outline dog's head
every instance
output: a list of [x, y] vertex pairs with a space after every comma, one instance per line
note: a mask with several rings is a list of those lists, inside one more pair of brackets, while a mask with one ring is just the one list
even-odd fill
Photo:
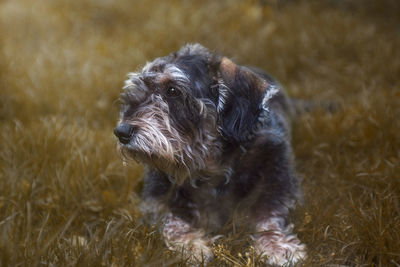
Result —
[[268, 85], [267, 81], [246, 68], [238, 66], [228, 59], [210, 52], [199, 44], [185, 46], [177, 52], [150, 62], [139, 72], [129, 74], [121, 95], [122, 105], [119, 124], [114, 131], [119, 140], [119, 146], [124, 155], [130, 156], [153, 166], [173, 176], [177, 181], [181, 181], [195, 173], [199, 173], [218, 170], [222, 163], [222, 155], [224, 148], [228, 145], [237, 145], [243, 142], [256, 125], [258, 116], [262, 109], [263, 98]]

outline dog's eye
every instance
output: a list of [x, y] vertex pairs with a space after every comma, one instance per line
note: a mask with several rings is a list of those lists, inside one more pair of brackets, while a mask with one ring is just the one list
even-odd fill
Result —
[[167, 90], [167, 96], [170, 97], [177, 97], [181, 95], [181, 94], [180, 90], [177, 89], [173, 87], [169, 87]]

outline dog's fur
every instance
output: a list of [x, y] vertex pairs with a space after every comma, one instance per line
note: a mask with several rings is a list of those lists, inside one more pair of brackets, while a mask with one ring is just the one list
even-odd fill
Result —
[[290, 137], [289, 119], [292, 115], [291, 106], [280, 85], [260, 70], [237, 65], [227, 58], [211, 52], [199, 44], [185, 45], [177, 52], [150, 62], [140, 72], [130, 73], [121, 96], [123, 102], [119, 126], [114, 131], [120, 140], [119, 147], [123, 154], [143, 162], [146, 167], [144, 183], [142, 210], [153, 223], [161, 222], [163, 235], [169, 248], [183, 252], [194, 261], [203, 259], [208, 260], [212, 258], [212, 237], [228, 222], [240, 223], [244, 221], [251, 231], [255, 249], [270, 264], [280, 265], [290, 262], [294, 263], [305, 257], [305, 247], [291, 231], [291, 227], [286, 221], [289, 209], [293, 207], [299, 194], [299, 181], [294, 171]]

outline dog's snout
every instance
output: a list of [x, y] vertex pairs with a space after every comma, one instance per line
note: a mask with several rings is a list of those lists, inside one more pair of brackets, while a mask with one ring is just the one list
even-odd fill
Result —
[[118, 138], [121, 143], [125, 144], [129, 143], [134, 133], [134, 126], [127, 124], [121, 123], [114, 129], [114, 133]]

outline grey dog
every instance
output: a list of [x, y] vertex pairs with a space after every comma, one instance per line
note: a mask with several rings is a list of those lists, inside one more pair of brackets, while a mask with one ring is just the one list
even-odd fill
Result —
[[251, 231], [250, 237], [256, 252], [270, 265], [293, 264], [306, 257], [306, 248], [292, 232], [292, 225], [287, 222], [289, 210], [293, 208], [300, 194], [298, 175], [295, 173], [293, 155], [290, 143], [290, 119], [293, 114], [291, 102], [282, 90], [281, 86], [265, 73], [257, 69], [238, 65], [228, 58], [212, 52], [197, 43], [183, 46], [179, 51], [146, 64], [141, 71], [129, 74], [121, 95], [122, 105], [119, 124], [114, 131], [119, 140], [119, 148], [124, 155], [142, 162], [146, 167], [144, 182], [142, 209], [152, 223], [160, 223], [162, 234], [169, 249], [183, 252], [193, 262], [204, 260], [209, 262], [213, 257], [212, 236], [217, 234], [227, 222], [244, 223]]

